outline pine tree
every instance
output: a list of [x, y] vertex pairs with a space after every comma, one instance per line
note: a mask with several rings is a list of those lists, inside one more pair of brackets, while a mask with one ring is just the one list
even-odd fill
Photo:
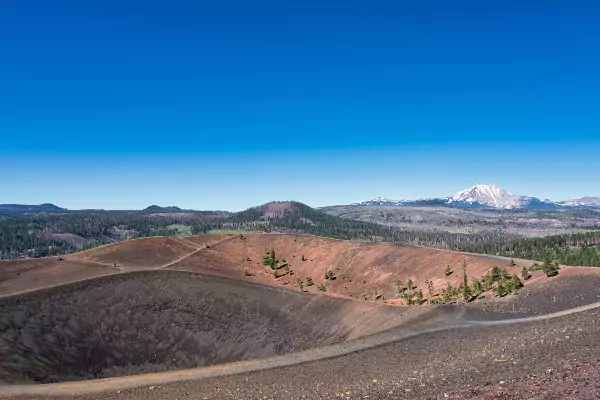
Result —
[[521, 273], [522, 278], [525, 280], [529, 280], [531, 278], [531, 274], [530, 274], [528, 269], [526, 268], [528, 267], [523, 267]]
[[446, 303], [450, 302], [452, 300], [453, 294], [453, 289], [450, 283], [447, 283], [447, 287], [442, 290], [443, 302]]
[[476, 278], [473, 278], [473, 284], [472, 282], [473, 291], [478, 295], [484, 291], [483, 286], [480, 280]]
[[396, 289], [398, 293], [398, 295], [401, 295], [403, 293], [405, 289], [402, 281], [401, 280], [397, 280], [395, 284]]
[[453, 271], [452, 271], [450, 266], [448, 263], [445, 270], [445, 275], [448, 276], [452, 275]]
[[463, 298], [465, 302], [467, 302], [469, 297], [470, 297], [471, 291], [471, 290], [468, 284], [468, 278], [466, 270], [467, 265], [465, 260], [463, 263], [463, 273], [462, 292]]
[[552, 277], [558, 275], [558, 271], [559, 267], [558, 264], [554, 263], [548, 258], [547, 258], [542, 266], [542, 270], [543, 270], [547, 277]]
[[494, 266], [491, 273], [492, 281], [493, 282], [497, 282], [501, 279], [506, 275], [505, 271], [500, 268], [501, 267], [495, 266]]
[[504, 297], [508, 292], [504, 284], [504, 280], [500, 280], [494, 290], [499, 297]]
[[419, 291], [417, 293], [416, 298], [417, 296], [417, 301], [419, 305], [423, 303], [423, 293], [421, 289], [419, 289]]
[[413, 288], [413, 283], [412, 279], [409, 279], [407, 282], [407, 288], [408, 290], [412, 290]]
[[273, 248], [269, 253], [269, 250], [265, 256], [263, 256], [263, 265], [268, 266], [273, 270], [278, 270], [277, 265], [279, 262], [276, 258], [275, 251]]
[[510, 280], [511, 291], [515, 291], [518, 290], [523, 287], [523, 283], [522, 282], [516, 274], [512, 274], [514, 275], [511, 275]]
[[428, 292], [428, 304], [431, 305], [431, 300], [433, 296], [433, 282], [429, 280], [427, 280], [425, 284], [427, 288]]

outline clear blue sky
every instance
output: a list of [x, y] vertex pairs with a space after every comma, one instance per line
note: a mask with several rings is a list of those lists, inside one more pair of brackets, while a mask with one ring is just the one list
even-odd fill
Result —
[[600, 194], [600, 4], [595, 1], [424, 1], [151, 1], [46, 1], [4, 0], [0, 14], [0, 178], [0, 203], [52, 203], [69, 208], [142, 208], [150, 204], [175, 205], [188, 208], [238, 210], [272, 200], [298, 200], [314, 206], [355, 202], [378, 196], [400, 197], [443, 196], [480, 182], [495, 183], [515, 193], [558, 199]]

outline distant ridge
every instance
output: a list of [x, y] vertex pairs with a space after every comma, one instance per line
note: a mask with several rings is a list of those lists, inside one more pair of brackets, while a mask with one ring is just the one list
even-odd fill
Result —
[[43, 203], [45, 204], [35, 205], [11, 204], [0, 204], [0, 212], [11, 213], [37, 212], [55, 212], [66, 211], [67, 209], [59, 207], [53, 204], [49, 203]]
[[377, 197], [371, 200], [359, 203], [357, 205], [372, 206], [376, 205], [383, 206], [447, 206], [468, 208], [473, 207], [478, 207], [509, 210], [516, 209], [552, 210], [585, 209], [600, 210], [600, 197], [585, 197], [577, 199], [555, 202], [547, 199], [543, 200], [535, 197], [516, 195], [492, 184], [478, 183], [478, 184], [447, 197], [438, 198], [416, 199], [412, 200], [406, 199], [399, 200], [382, 197]]
[[154, 213], [177, 213], [185, 211], [176, 206], [171, 206], [163, 207], [156, 205], [152, 205], [142, 210], [143, 212]]

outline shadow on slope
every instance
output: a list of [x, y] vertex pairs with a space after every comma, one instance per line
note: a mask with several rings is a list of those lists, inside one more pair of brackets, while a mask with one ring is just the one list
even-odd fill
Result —
[[197, 367], [282, 354], [346, 340], [388, 328], [400, 323], [404, 309], [287, 291], [244, 282], [183, 272], [167, 271], [153, 271], [115, 275], [0, 300], [0, 383], [45, 383], [87, 379]]

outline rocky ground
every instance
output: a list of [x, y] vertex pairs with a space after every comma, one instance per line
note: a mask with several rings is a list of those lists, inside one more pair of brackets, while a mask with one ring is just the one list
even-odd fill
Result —
[[512, 382], [502, 381], [496, 384], [469, 388], [438, 397], [451, 400], [466, 399], [474, 400], [501, 399], [528, 399], [532, 400], [551, 399], [600, 399], [600, 383], [598, 379], [600, 375], [600, 358], [593, 363], [589, 364], [575, 364], [559, 370], [549, 369], [540, 375], [531, 374], [522, 379]]
[[[396, 326], [385, 326], [387, 319], [365, 318], [357, 326], [369, 327], [362, 334], [375, 333], [356, 340], [340, 342], [295, 353], [280, 354], [276, 357], [215, 366], [209, 369], [165, 372], [148, 375], [112, 378], [105, 381], [72, 382], [50, 386], [0, 386], [0, 397], [20, 399], [71, 399], [76, 400], [121, 399], [131, 400], [150, 399], [265, 399], [470, 399], [598, 399], [600, 387], [598, 375], [600, 368], [600, 276], [595, 269], [563, 269], [557, 278], [542, 279], [534, 285], [527, 285], [519, 295], [466, 305], [406, 308], [407, 318]], [[311, 301], [312, 294], [275, 291], [298, 299], [303, 309], [316, 308], [325, 319], [328, 311], [319, 305], [318, 297]], [[187, 290], [190, 301], [205, 294], [189, 278], [175, 287], [194, 286], [194, 290]], [[299, 324], [303, 329], [301, 338], [311, 337], [311, 324]], [[276, 296], [268, 295], [269, 304], [275, 308], [279, 304]], [[346, 303], [377, 306], [370, 302], [346, 300]], [[339, 322], [349, 327], [355, 317], [349, 312], [350, 318]], [[279, 338], [287, 333], [280, 331], [268, 332]], [[110, 280], [123, 280], [127, 277], [115, 277]], [[381, 305], [398, 311], [404, 309]], [[246, 287], [252, 283], [234, 284]], [[311, 346], [298, 346], [302, 350]]]
[[[430, 399], [451, 397], [458, 398], [494, 398], [499, 393], [510, 399], [543, 397], [593, 399], [599, 384], [591, 377], [597, 367], [600, 350], [600, 309], [592, 309], [545, 320], [525, 321], [503, 325], [474, 325], [443, 329], [444, 321], [440, 320], [440, 330], [393, 341], [382, 345], [329, 358], [285, 366], [229, 375], [210, 377], [206, 379], [158, 384], [152, 383], [133, 389], [119, 389], [118, 381], [104, 393], [81, 395], [63, 393], [59, 398], [70, 399], [310, 399]], [[396, 335], [407, 329], [418, 330], [419, 326], [426, 327], [427, 318], [391, 331]], [[456, 324], [456, 307], [438, 308], [440, 314], [448, 313], [447, 324]], [[49, 396], [36, 395], [22, 398], [57, 398]]]
[[[600, 268], [569, 268], [561, 269], [559, 275], [553, 278], [527, 285], [515, 295], [510, 295], [500, 299], [496, 298], [486, 299], [470, 304], [467, 310], [467, 318], [473, 320], [520, 318], [532, 317], [579, 307], [600, 301]], [[535, 274], [540, 275], [541, 271], [536, 271]]]
[[185, 272], [161, 270], [118, 274], [4, 299], [0, 303], [0, 383], [48, 383], [101, 378], [191, 368], [273, 356], [349, 340], [401, 325], [408, 314], [417, 315], [426, 309], [413, 308], [405, 311], [399, 308], [323, 296], [316, 296], [235, 280]]

